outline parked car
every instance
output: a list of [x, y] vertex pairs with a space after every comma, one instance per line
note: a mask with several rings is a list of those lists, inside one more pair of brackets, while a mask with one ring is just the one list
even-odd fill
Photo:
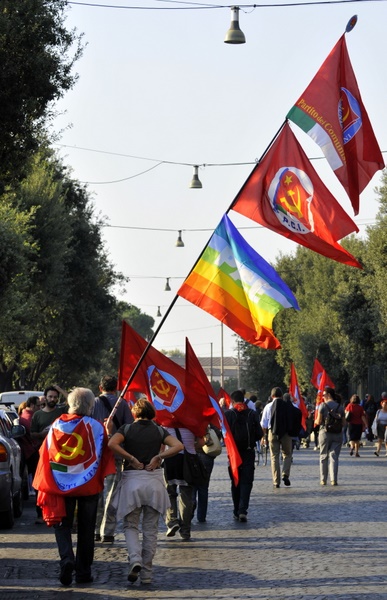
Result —
[[4, 404], [9, 405], [13, 404], [17, 407], [23, 402], [32, 396], [43, 396], [44, 392], [42, 391], [33, 391], [22, 390], [18, 391], [13, 391], [0, 393], [0, 405]]
[[21, 449], [16, 440], [26, 434], [26, 430], [22, 425], [14, 424], [15, 418], [15, 413], [14, 409], [4, 406], [0, 407], [0, 529], [8, 529], [13, 527], [15, 517], [20, 517], [23, 511], [23, 488], [27, 476], [26, 469], [22, 470]]

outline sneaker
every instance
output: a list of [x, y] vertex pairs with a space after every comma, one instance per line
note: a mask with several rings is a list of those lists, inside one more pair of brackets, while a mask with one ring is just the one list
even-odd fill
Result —
[[379, 457], [379, 453], [375, 451], [374, 454], [375, 456]]
[[114, 543], [115, 538], [114, 535], [106, 535], [102, 537], [101, 540], [102, 543]]
[[137, 581], [140, 572], [142, 568], [141, 564], [137, 562], [133, 563], [134, 564], [129, 565], [128, 577], [127, 578], [129, 582], [133, 583]]
[[234, 513], [233, 512], [233, 516], [234, 520], [239, 521], [239, 516]]
[[74, 569], [74, 563], [70, 561], [66, 563], [61, 567], [60, 575], [59, 579], [62, 585], [66, 586], [70, 586], [72, 582], [72, 573]]
[[189, 535], [181, 535], [181, 538], [183, 542], [187, 542], [191, 541], [191, 536]]
[[320, 483], [323, 487], [324, 486], [326, 485], [326, 481], [321, 480]]
[[273, 484], [274, 488], [280, 488], [280, 484]]
[[331, 485], [333, 486], [337, 486], [339, 484], [335, 481], [331, 481]]
[[285, 486], [289, 486], [291, 485], [289, 477], [287, 475], [283, 475], [283, 477], [282, 478]]
[[179, 530], [180, 529], [180, 525], [179, 524], [175, 524], [167, 528], [166, 537], [174, 537]]
[[247, 515], [242, 513], [240, 514], [239, 515], [239, 521], [242, 522], [247, 522]]

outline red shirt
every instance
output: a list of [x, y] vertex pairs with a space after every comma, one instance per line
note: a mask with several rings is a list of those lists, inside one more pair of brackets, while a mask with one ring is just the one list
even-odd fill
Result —
[[351, 413], [351, 418], [350, 423], [356, 425], [362, 425], [363, 423], [362, 417], [365, 413], [364, 409], [363, 408], [360, 404], [356, 404], [350, 403], [344, 409], [350, 413]]

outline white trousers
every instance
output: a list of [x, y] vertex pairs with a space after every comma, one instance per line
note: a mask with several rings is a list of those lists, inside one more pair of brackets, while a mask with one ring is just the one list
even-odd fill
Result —
[[[142, 564], [141, 578], [151, 578], [152, 572], [152, 563], [156, 550], [157, 544], [158, 528], [160, 513], [149, 506], [143, 506], [134, 509], [132, 512], [125, 516], [123, 523], [123, 528], [127, 546], [129, 564], [136, 562]], [[142, 512], [142, 543], [140, 540], [140, 520]]]

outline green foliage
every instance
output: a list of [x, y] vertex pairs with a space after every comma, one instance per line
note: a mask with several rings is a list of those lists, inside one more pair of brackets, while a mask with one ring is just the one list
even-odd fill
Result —
[[76, 78], [72, 71], [75, 62], [81, 54], [81, 36], [65, 28], [65, 10], [68, 3], [63, 0], [2, 0], [0, 11], [0, 149], [0, 180], [3, 186], [11, 182], [16, 183], [26, 171], [28, 160], [38, 148], [43, 136], [47, 134], [47, 125], [54, 116], [53, 103], [75, 84]]

